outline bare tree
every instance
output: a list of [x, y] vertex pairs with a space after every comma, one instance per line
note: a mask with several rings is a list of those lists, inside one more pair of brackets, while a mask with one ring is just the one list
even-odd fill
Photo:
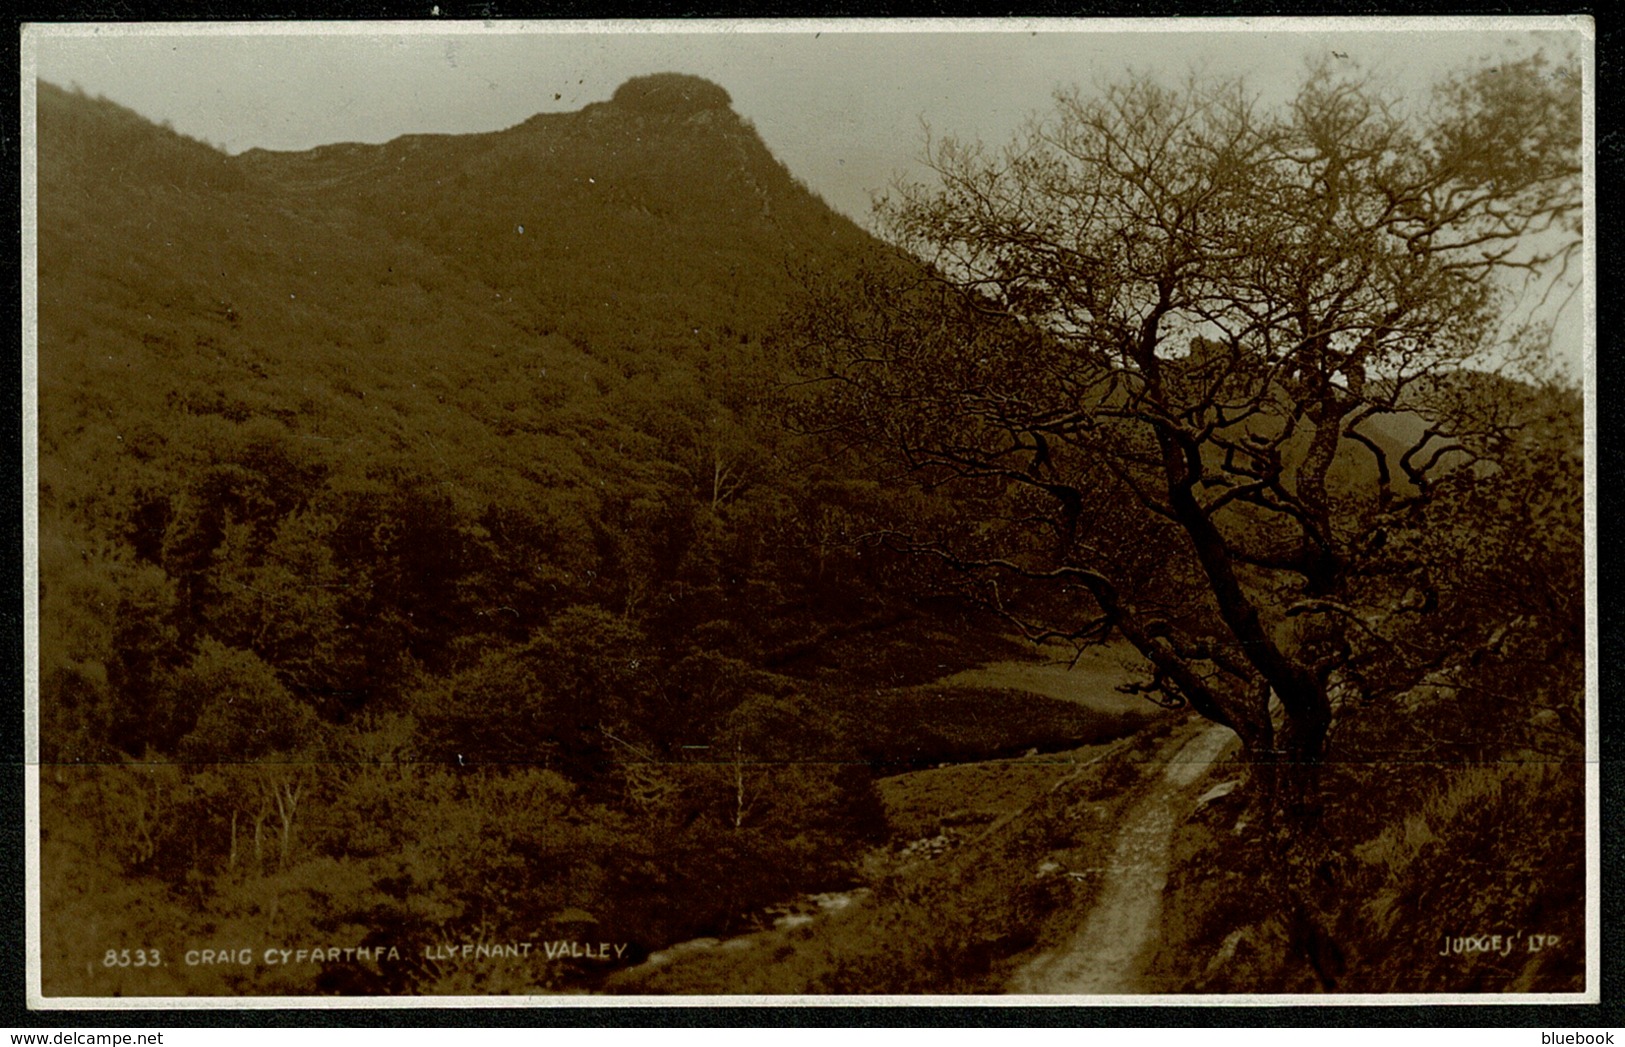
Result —
[[1387, 530], [1413, 524], [1450, 475], [1473, 475], [1529, 422], [1508, 391], [1528, 386], [1473, 377], [1539, 340], [1541, 332], [1511, 326], [1512, 272], [1560, 280], [1579, 243], [1581, 110], [1578, 82], [1538, 56], [1449, 78], [1425, 105], [1405, 106], [1362, 78], [1312, 68], [1291, 103], [1268, 111], [1240, 83], [1124, 81], [1095, 94], [1060, 93], [1054, 112], [1001, 152], [945, 140], [928, 151], [941, 184], [904, 186], [877, 209], [885, 232], [930, 274], [902, 262], [872, 270], [856, 293], [812, 302], [801, 326], [810, 423], [894, 453], [921, 486], [951, 489], [966, 522], [951, 531], [904, 540], [974, 578], [985, 599], [1033, 635], [1092, 641], [1122, 634], [1155, 668], [1143, 690], [1236, 729], [1254, 759], [1313, 765], [1324, 753], [1335, 691], [1373, 686], [1355, 667], [1392, 640], [1394, 613], [1428, 609], [1428, 565], [1383, 554]]

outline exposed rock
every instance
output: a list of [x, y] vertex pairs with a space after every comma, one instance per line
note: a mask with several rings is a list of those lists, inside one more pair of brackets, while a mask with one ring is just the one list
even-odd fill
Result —
[[703, 78], [681, 73], [660, 73], [629, 79], [617, 89], [611, 99], [615, 105], [640, 112], [685, 114], [731, 107], [731, 97], [724, 88]]
[[1207, 805], [1232, 793], [1240, 783], [1240, 779], [1233, 779], [1214, 786], [1202, 794], [1196, 801], [1196, 806], [1199, 810]]

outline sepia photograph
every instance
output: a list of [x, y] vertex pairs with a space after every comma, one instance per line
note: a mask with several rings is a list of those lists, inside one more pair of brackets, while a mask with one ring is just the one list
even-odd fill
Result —
[[1587, 17], [1396, 19], [27, 24], [22, 41], [28, 988], [31, 1008], [752, 1003], [1589, 1002], [1599, 990], [1594, 460], [1593, 26]]

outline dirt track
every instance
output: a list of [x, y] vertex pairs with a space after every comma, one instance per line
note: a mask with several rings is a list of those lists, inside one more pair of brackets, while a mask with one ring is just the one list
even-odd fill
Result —
[[1141, 966], [1157, 931], [1162, 892], [1168, 876], [1173, 830], [1192, 804], [1191, 787], [1236, 737], [1225, 727], [1209, 726], [1170, 744], [1167, 766], [1141, 798], [1134, 802], [1119, 829], [1098, 898], [1071, 940], [1059, 949], [1039, 955], [1012, 979], [1008, 990], [1015, 993], [1073, 995], [1114, 995], [1155, 991], [1141, 983]]

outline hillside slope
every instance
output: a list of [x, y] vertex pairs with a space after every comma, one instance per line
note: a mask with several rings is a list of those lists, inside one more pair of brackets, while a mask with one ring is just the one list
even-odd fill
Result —
[[[637, 955], [797, 891], [839, 882], [882, 820], [868, 767], [825, 755], [869, 752], [861, 719], [827, 710], [857, 706], [852, 675], [798, 648], [909, 649], [869, 686], [920, 682], [923, 664], [974, 662], [984, 641], [928, 638], [907, 592], [884, 586], [885, 559], [852, 548], [848, 533], [878, 494], [786, 433], [761, 407], [783, 367], [765, 336], [801, 278], [872, 243], [791, 179], [711, 84], [657, 76], [581, 113], [540, 117], [502, 133], [228, 157], [107, 102], [38, 87], [41, 688], [43, 930], [48, 994], [535, 991], [579, 980], [581, 963], [474, 972], [428, 961], [320, 963], [302, 970], [98, 968], [109, 945], [180, 952], [213, 933], [256, 941], [336, 939], [353, 948], [500, 933], [523, 940], [610, 933]], [[904, 725], [895, 738], [922, 751], [940, 743]], [[1033, 745], [1019, 729], [988, 744]]]
[[[523, 639], [573, 602], [638, 614], [665, 588], [685, 629], [715, 619], [770, 628], [775, 614], [812, 598], [798, 562], [822, 511], [791, 463], [798, 451], [756, 407], [781, 367], [761, 340], [795, 289], [798, 271], [842, 263], [873, 243], [793, 181], [725, 102], [695, 109], [632, 91], [578, 113], [538, 117], [506, 132], [229, 158], [105, 103], [41, 85], [39, 111], [41, 504], [48, 580], [68, 553], [59, 543], [106, 542], [103, 555], [159, 567], [177, 593], [175, 662], [207, 637], [253, 652], [330, 718], [399, 688], [408, 666], [380, 664], [392, 648], [436, 669], [453, 668], [476, 638]], [[327, 549], [324, 586], [358, 598], [337, 614], [320, 681], [293, 665], [318, 658], [280, 650], [224, 603], [313, 537]], [[46, 643], [46, 664], [108, 662], [53, 632]], [[116, 743], [130, 753], [162, 738], [141, 736]]]

